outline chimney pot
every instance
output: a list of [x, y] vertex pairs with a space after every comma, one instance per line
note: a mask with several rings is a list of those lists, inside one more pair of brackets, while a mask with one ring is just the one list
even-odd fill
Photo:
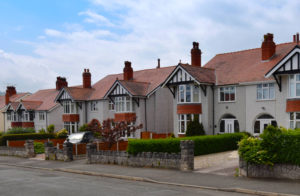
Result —
[[130, 61], [126, 61], [124, 62], [125, 66], [123, 70], [123, 79], [126, 80], [132, 80], [133, 78], [133, 70], [131, 66], [131, 62]]
[[262, 43], [261, 47], [261, 51], [262, 57], [261, 55], [262, 60], [267, 60], [269, 59], [275, 54], [276, 50], [276, 45], [274, 41], [273, 40], [273, 34], [269, 33], [268, 32], [265, 36], [264, 34], [264, 41]]
[[191, 65], [194, 66], [200, 66], [201, 68], [201, 50], [199, 48], [199, 43], [197, 42], [193, 42], [193, 48], [191, 50]]
[[160, 59], [158, 57], [158, 63], [157, 68], [160, 68]]
[[84, 71], [82, 75], [83, 79], [83, 88], [91, 88], [91, 72], [90, 74], [89, 69], [84, 69]]
[[7, 86], [5, 97], [5, 103], [6, 105], [9, 104], [10, 100], [11, 99], [9, 98], [17, 93], [15, 87], [13, 86]]

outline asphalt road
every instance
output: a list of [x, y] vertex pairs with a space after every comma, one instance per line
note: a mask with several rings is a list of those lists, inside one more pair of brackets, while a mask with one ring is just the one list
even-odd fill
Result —
[[247, 195], [245, 194], [241, 194], [204, 190], [193, 188], [188, 188], [147, 183], [99, 177], [74, 174], [59, 172], [54, 172], [39, 170], [18, 168], [7, 166], [0, 166], [0, 196], [33, 196], [37, 195], [50, 196], [55, 196], [62, 195], [66, 196], [89, 195], [96, 195], [115, 196], [119, 195], [126, 196], [141, 195], [174, 196], [178, 195], [216, 196], [220, 195], [224, 196]]

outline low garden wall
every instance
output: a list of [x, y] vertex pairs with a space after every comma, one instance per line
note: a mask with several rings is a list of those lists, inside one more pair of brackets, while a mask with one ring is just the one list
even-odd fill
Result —
[[[61, 148], [62, 148], [62, 144], [64, 143], [65, 139], [35, 139], [34, 142], [39, 142], [44, 143], [50, 141], [52, 142], [54, 146], [57, 146], [58, 143]], [[7, 140], [7, 146], [10, 147], [24, 147], [25, 141], [26, 140]]]
[[144, 152], [134, 155], [126, 152], [108, 151], [97, 151], [95, 144], [87, 144], [87, 162], [90, 164], [96, 163], [105, 164], [113, 164], [129, 166], [140, 167], [149, 167], [164, 168], [184, 170], [194, 170], [194, 142], [190, 140], [184, 140], [180, 142], [180, 148], [181, 150], [179, 154], [173, 153]]
[[244, 161], [240, 159], [239, 164], [239, 172], [241, 176], [249, 177], [264, 178], [272, 178], [285, 179], [289, 179], [300, 180], [300, 167], [296, 165], [288, 164], [279, 164], [279, 163], [272, 165], [274, 166], [259, 164], [251, 163]]
[[26, 140], [25, 145], [24, 143], [23, 147], [12, 147], [0, 146], [0, 155], [13, 156], [25, 157], [29, 158], [30, 157], [34, 157], [35, 155], [34, 149], [34, 145], [33, 140]]

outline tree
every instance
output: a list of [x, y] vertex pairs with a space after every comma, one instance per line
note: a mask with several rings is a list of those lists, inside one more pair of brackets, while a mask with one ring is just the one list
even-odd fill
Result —
[[199, 123], [199, 115], [194, 115], [194, 119], [188, 123], [187, 127], [186, 136], [194, 136], [205, 135], [204, 127], [203, 127], [202, 123]]
[[47, 128], [47, 132], [50, 133], [54, 133], [55, 127], [53, 124], [49, 125]]

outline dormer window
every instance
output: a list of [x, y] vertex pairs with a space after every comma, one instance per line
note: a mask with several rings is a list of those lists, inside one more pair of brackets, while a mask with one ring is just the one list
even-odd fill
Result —
[[186, 85], [179, 85], [178, 90], [178, 103], [200, 103], [201, 98], [199, 97], [201, 96], [200, 91], [200, 87], [194, 85], [188, 84]]

